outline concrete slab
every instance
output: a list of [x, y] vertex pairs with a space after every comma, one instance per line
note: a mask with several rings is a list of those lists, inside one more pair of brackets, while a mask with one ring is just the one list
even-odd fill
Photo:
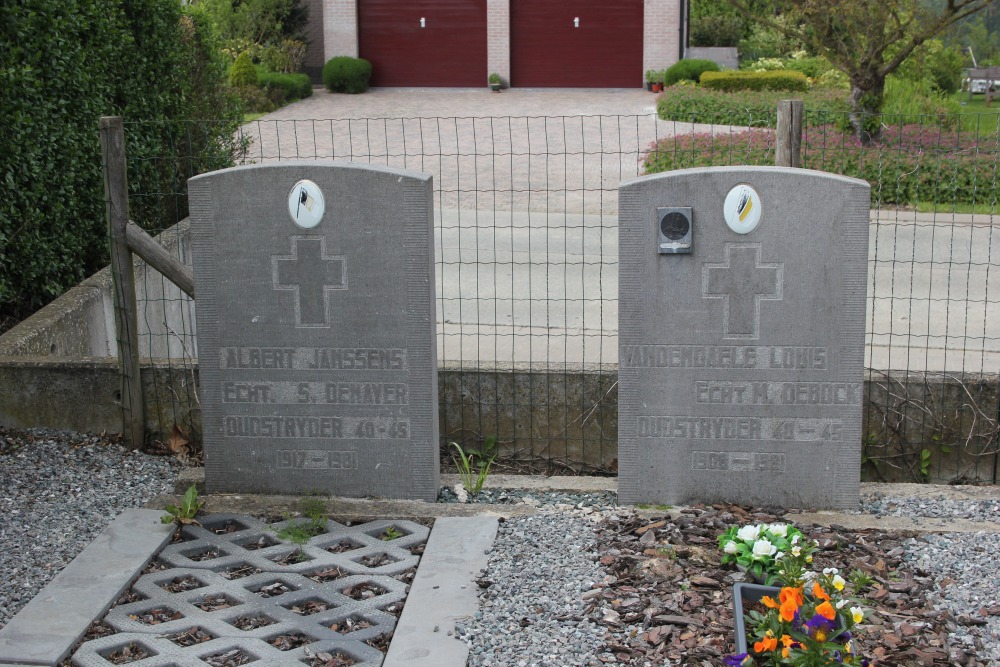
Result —
[[418, 570], [384, 662], [382, 667], [465, 667], [468, 656], [468, 646], [453, 636], [456, 620], [473, 615], [478, 607], [478, 589], [473, 580], [479, 571], [486, 567], [489, 553], [498, 531], [498, 519], [487, 517], [465, 518], [451, 517], [436, 520]]
[[120, 596], [156, 553], [170, 538], [174, 527], [160, 523], [161, 510], [128, 509], [119, 516], [0, 631], [0, 664], [56, 665], [65, 658], [93, 620], [103, 614]]

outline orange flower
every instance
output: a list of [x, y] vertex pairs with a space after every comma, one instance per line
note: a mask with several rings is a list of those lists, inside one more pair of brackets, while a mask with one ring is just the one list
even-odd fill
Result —
[[804, 603], [804, 595], [801, 587], [783, 587], [780, 592], [779, 597], [782, 604], [786, 603], [789, 599], [794, 600], [796, 608]]
[[790, 598], [781, 604], [780, 609], [780, 616], [783, 621], [788, 622], [792, 622], [798, 609], [798, 606], [795, 602], [795, 600]]
[[831, 599], [829, 595], [823, 589], [818, 582], [814, 582], [813, 589], [813, 596], [819, 599], [827, 601]]
[[761, 601], [766, 607], [774, 609], [779, 607], [779, 605], [774, 599], [769, 596], [763, 596]]
[[795, 644], [795, 642], [788, 634], [781, 636], [780, 640], [784, 647], [782, 650], [782, 657], [786, 659], [789, 655], [789, 650], [791, 646]]
[[772, 651], [776, 649], [778, 640], [772, 636], [765, 636], [762, 640], [754, 644], [754, 651], [757, 653], [761, 653], [767, 651]]
[[834, 608], [828, 600], [816, 607], [815, 612], [820, 615], [829, 620], [833, 620], [836, 616], [836, 612]]

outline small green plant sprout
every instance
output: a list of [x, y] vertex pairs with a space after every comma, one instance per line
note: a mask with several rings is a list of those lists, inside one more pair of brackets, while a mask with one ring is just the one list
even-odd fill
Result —
[[388, 526], [379, 536], [380, 539], [384, 541], [391, 541], [399, 538], [403, 536], [403, 533], [398, 530], [393, 526]]
[[926, 448], [921, 450], [920, 459], [920, 475], [922, 480], [927, 481], [930, 476], [930, 471], [932, 456], [932, 451]]
[[876, 580], [871, 576], [859, 569], [855, 569], [849, 574], [848, 578], [856, 592], [859, 592], [872, 585]]
[[472, 496], [476, 496], [481, 490], [488, 476], [491, 467], [496, 457], [496, 436], [490, 436], [485, 441], [481, 449], [468, 448], [464, 450], [459, 444], [454, 442], [449, 445], [457, 451], [458, 456], [452, 455], [453, 459], [464, 487]]
[[188, 525], [202, 525], [194, 518], [204, 505], [204, 501], [198, 500], [198, 492], [196, 487], [193, 483], [185, 493], [180, 507], [173, 505], [167, 505], [165, 508], [166, 514], [161, 517], [161, 522], [165, 524], [171, 523], [175, 523], [179, 526]]
[[285, 526], [275, 532], [279, 538], [301, 545], [305, 544], [311, 538], [326, 532], [325, 502], [317, 498], [302, 498], [299, 502], [299, 510], [304, 518], [298, 521], [289, 520]]

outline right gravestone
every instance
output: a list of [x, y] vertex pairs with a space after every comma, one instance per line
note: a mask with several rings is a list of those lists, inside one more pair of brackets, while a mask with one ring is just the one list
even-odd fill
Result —
[[803, 169], [737, 167], [684, 170], [630, 180], [620, 185], [619, 378], [619, 492], [621, 501], [679, 504], [723, 502], [801, 508], [842, 508], [856, 505], [859, 494], [868, 238], [870, 187], [864, 181]]

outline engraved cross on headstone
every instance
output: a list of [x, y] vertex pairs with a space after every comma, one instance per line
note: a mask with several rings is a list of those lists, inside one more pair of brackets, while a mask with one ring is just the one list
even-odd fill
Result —
[[347, 278], [344, 265], [344, 256], [326, 256], [325, 237], [296, 237], [291, 238], [291, 255], [272, 255], [273, 289], [278, 290], [287, 290], [295, 292], [296, 326], [329, 326], [326, 292], [347, 289]]
[[781, 300], [783, 289], [783, 263], [761, 264], [761, 244], [736, 244], [730, 243], [725, 245], [725, 261], [721, 263], [704, 263], [703, 268], [703, 298], [721, 298], [723, 302], [724, 337], [734, 338], [757, 339], [760, 334], [760, 301], [765, 300]]

